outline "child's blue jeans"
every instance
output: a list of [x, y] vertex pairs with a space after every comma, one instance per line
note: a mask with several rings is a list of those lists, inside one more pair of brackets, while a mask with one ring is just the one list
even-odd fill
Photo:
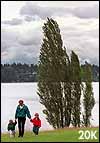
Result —
[[33, 132], [37, 135], [38, 135], [39, 129], [39, 127], [37, 126], [33, 126]]

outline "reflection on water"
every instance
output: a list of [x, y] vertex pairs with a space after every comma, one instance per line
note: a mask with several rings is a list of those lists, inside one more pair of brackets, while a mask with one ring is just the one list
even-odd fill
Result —
[[[45, 116], [42, 111], [44, 108], [44, 106], [40, 104], [39, 100], [39, 96], [37, 94], [37, 83], [11, 83], [7, 84], [2, 84], [1, 87], [1, 131], [3, 132], [7, 131], [7, 126], [9, 118], [10, 119], [14, 119], [14, 117], [16, 109], [18, 102], [19, 99], [23, 99], [25, 103], [29, 108], [30, 112], [32, 116], [33, 117], [34, 117], [34, 113], [37, 112], [41, 115], [40, 116], [42, 123], [42, 128], [41, 126], [40, 130], [48, 130], [53, 129], [46, 120], [45, 117]], [[92, 125], [97, 126], [99, 125], [99, 92], [99, 83], [93, 83], [93, 87], [94, 95], [96, 102], [95, 106], [94, 107], [92, 112], [93, 114], [93, 119], [95, 119], [91, 121]], [[26, 123], [25, 129], [26, 127], [26, 130], [32, 130], [32, 125], [29, 120], [28, 117]]]

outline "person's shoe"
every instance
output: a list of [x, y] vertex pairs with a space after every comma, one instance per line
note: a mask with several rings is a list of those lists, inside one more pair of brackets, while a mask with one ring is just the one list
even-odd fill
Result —
[[17, 137], [22, 137], [20, 135]]

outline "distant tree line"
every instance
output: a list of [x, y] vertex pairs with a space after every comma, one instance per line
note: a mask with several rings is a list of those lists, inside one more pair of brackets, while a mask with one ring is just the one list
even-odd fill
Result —
[[[38, 66], [37, 64], [33, 65], [35, 64], [29, 64], [31, 65], [27, 64], [17, 63], [18, 64], [15, 63], [11, 64], [1, 64], [1, 82], [7, 83], [6, 82], [12, 83], [10, 82], [14, 83], [12, 82], [37, 82], [38, 80]], [[99, 68], [98, 66], [93, 64], [92, 66], [91, 64], [92, 72], [92, 81], [97, 82], [99, 81]], [[86, 65], [84, 64], [85, 65], [81, 65], [82, 73], [82, 78], [83, 76], [82, 80], [85, 81], [84, 72], [84, 70]]]
[[7, 83], [20, 82], [36, 82], [37, 80], [37, 72], [38, 66], [33, 64], [30, 65], [26, 64], [16, 63], [18, 64], [14, 63], [12, 64], [1, 64], [1, 82]]
[[[99, 82], [99, 66], [93, 64], [92, 66], [91, 64], [92, 77], [92, 81], [97, 82]], [[81, 69], [83, 69], [83, 72], [86, 67], [86, 63], [83, 65], [81, 65]], [[83, 74], [82, 76], [82, 80], [85, 81], [85, 78]]]

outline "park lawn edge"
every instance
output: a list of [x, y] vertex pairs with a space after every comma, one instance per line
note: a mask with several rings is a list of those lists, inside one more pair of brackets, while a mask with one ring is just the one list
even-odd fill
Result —
[[[1, 136], [1, 142], [99, 142], [99, 127], [82, 127], [78, 128], [70, 127], [71, 128], [66, 128], [60, 129], [62, 128], [53, 130], [40, 131], [38, 136], [36, 138], [35, 135], [30, 131], [26, 131], [24, 136], [23, 138], [19, 138], [17, 137], [18, 133], [19, 132], [16, 132], [16, 136], [15, 139], [11, 138], [9, 138], [8, 133], [2, 133]], [[97, 140], [93, 140], [89, 139], [89, 140], [84, 139], [86, 140], [81, 140], [81, 141], [77, 139], [77, 135], [79, 130], [83, 130], [83, 131], [87, 130], [92, 131], [97, 130], [98, 134], [97, 133], [98, 138]], [[61, 139], [60, 137], [61, 135]]]

